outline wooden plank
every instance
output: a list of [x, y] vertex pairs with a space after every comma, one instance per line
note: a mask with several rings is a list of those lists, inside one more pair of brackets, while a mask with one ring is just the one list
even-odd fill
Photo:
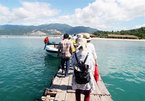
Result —
[[98, 96], [100, 95], [91, 95], [90, 97], [90, 101], [101, 101], [100, 97]]
[[65, 101], [66, 96], [66, 92], [64, 91], [60, 92], [57, 92], [56, 96], [54, 101]]
[[107, 101], [105, 97], [106, 96], [100, 96], [101, 101]]
[[111, 97], [112, 96], [100, 96], [101, 101], [113, 101]]
[[104, 84], [103, 81], [98, 81], [97, 84], [99, 88], [99, 90], [100, 90], [102, 95], [106, 95], [110, 96], [110, 94]]
[[75, 94], [76, 93], [67, 93], [65, 101], [76, 101]]
[[106, 100], [107, 101], [113, 101], [111, 97], [112, 96], [105, 96]]
[[55, 89], [55, 91], [59, 91], [61, 80], [62, 82], [62, 78], [59, 78], [55, 77], [55, 79], [51, 86], [50, 85], [50, 90], [51, 88], [54, 92]]
[[67, 90], [72, 90], [72, 75], [70, 75], [68, 81], [68, 85]]
[[96, 82], [95, 83], [95, 92], [94, 90], [91, 94], [97, 95], [101, 95], [102, 94]]
[[67, 90], [68, 85], [68, 81], [69, 77], [64, 77], [66, 78], [62, 78], [60, 85], [60, 88], [58, 89], [63, 90]]
[[[56, 96], [54, 97], [47, 97], [47, 100], [45, 101], [73, 101], [77, 100], [75, 98], [75, 90], [72, 90], [72, 80], [73, 72], [73, 68], [70, 68], [69, 73], [68, 71], [69, 75], [68, 77], [64, 77], [61, 73], [61, 69], [58, 71], [52, 82], [52, 85], [50, 87], [51, 91], [56, 93]], [[112, 101], [112, 99], [109, 92], [108, 91], [103, 82], [101, 78], [101, 76], [99, 76], [99, 80], [96, 84], [95, 82], [95, 91], [92, 93], [91, 94], [90, 101]], [[81, 101], [85, 100], [84, 99], [84, 95], [82, 93], [81, 95]]]
[[69, 93], [75, 93], [75, 90], [72, 90], [72, 82], [73, 72], [73, 68], [72, 70], [71, 68], [69, 73], [71, 74], [69, 77], [69, 79], [67, 91]]
[[59, 91], [60, 86], [59, 86], [61, 82], [63, 77], [62, 77], [61, 73], [61, 69], [60, 68], [56, 75], [52, 81], [52, 83], [50, 87], [50, 89], [52, 89], [56, 91]]

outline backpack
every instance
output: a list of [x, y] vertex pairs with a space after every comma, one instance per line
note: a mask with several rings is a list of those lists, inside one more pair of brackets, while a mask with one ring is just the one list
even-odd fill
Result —
[[78, 61], [78, 59], [75, 51], [75, 56], [77, 63], [75, 66], [74, 71], [75, 79], [76, 83], [81, 84], [85, 84], [89, 82], [90, 80], [90, 74], [88, 70], [89, 69], [89, 65], [85, 64], [86, 61], [88, 57], [88, 53], [85, 59], [84, 58], [84, 62], [82, 61]]

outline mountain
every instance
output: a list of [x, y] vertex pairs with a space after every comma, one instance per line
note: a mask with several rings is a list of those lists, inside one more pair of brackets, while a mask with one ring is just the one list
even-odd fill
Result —
[[38, 35], [37, 31], [38, 33], [43, 32], [42, 36], [43, 35], [44, 35], [45, 32], [46, 34], [47, 35], [52, 35], [56, 34], [56, 31], [60, 31], [62, 34], [66, 33], [71, 34], [83, 32], [88, 33], [92, 33], [98, 30], [96, 29], [95, 29], [88, 27], [81, 26], [73, 27], [69, 25], [65, 24], [60, 24], [56, 23], [54, 24], [46, 24], [37, 26], [33, 26], [17, 25], [0, 25], [0, 35], [35, 35], [35, 32], [37, 33], [36, 35]]
[[84, 33], [82, 32], [87, 33], [94, 33], [94, 32], [99, 30], [91, 28], [89, 27], [79, 26], [77, 27], [73, 27], [67, 32], [71, 34], [78, 33]]

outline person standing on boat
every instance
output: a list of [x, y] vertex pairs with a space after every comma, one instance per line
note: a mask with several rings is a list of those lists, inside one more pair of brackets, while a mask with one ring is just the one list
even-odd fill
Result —
[[45, 43], [44, 49], [47, 47], [45, 46], [49, 44], [49, 40], [48, 37], [45, 37], [44, 40], [44, 45]]
[[57, 56], [59, 57], [59, 56], [61, 52], [61, 59], [62, 73], [64, 72], [64, 64], [66, 63], [65, 77], [66, 76], [68, 76], [68, 72], [70, 65], [70, 58], [73, 53], [73, 46], [72, 42], [68, 39], [69, 37], [69, 35], [68, 34], [64, 34], [63, 36], [63, 40], [59, 43], [58, 48], [58, 52]]

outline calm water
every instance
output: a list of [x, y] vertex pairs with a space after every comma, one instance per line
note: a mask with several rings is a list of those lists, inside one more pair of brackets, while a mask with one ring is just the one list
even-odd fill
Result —
[[[59, 60], [46, 54], [46, 53], [43, 49], [44, 45], [43, 44], [43, 39], [21, 38], [0, 38], [0, 101], [32, 101], [36, 98], [39, 98], [42, 94], [44, 89], [49, 86], [51, 80], [55, 74], [57, 70], [59, 64]], [[145, 42], [118, 41], [102, 40], [92, 40], [93, 44], [95, 45], [96, 51], [98, 57], [99, 71], [106, 86], [111, 94], [114, 101], [145, 101]], [[57, 39], [50, 39], [53, 41], [60, 41]]]
[[51, 79], [55, 74], [57, 70], [58, 64], [58, 60], [55, 58], [47, 55], [43, 49], [44, 47], [43, 43], [43, 39], [33, 39], [15, 38], [0, 38], [0, 101], [33, 101], [35, 97], [36, 98], [40, 98], [45, 88], [49, 86]]

